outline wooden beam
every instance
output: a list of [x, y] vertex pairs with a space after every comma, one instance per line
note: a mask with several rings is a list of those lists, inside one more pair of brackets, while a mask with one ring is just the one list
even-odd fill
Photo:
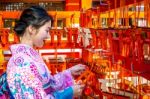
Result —
[[0, 0], [0, 3], [9, 3], [18, 2], [22, 3], [20, 2], [25, 3], [32, 3], [45, 2], [61, 2], [66, 0]]
[[[74, 14], [76, 15], [73, 17], [78, 18], [80, 17], [80, 12], [78, 11], [65, 11], [67, 12], [59, 11], [48, 11], [49, 14], [53, 16], [55, 16], [56, 12], [57, 14], [57, 18], [71, 18], [71, 15]], [[21, 11], [14, 11], [16, 12], [12, 11], [0, 11], [0, 15], [2, 15], [2, 18], [5, 19], [10, 18], [14, 19], [18, 19], [20, 16], [21, 15]]]

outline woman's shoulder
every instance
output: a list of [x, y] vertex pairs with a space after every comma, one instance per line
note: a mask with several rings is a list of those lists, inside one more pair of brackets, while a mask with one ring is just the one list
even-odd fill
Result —
[[11, 57], [8, 62], [7, 66], [7, 70], [12, 69], [19, 68], [17, 67], [22, 68], [27, 68], [30, 64], [31, 63], [33, 62], [32, 58], [31, 58], [27, 55], [23, 53], [18, 53], [16, 54], [11, 56]]
[[11, 46], [11, 48], [12, 56], [16, 57], [22, 55], [21, 57], [25, 57], [23, 58], [29, 57], [33, 59], [34, 61], [39, 62], [41, 61], [41, 57], [37, 51], [35, 49], [28, 45], [24, 44], [15, 44]]

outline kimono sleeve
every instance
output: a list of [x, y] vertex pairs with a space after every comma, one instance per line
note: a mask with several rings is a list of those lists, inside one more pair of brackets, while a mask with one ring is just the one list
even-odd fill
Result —
[[[44, 82], [43, 87], [47, 93], [49, 93], [54, 92], [59, 90], [63, 90], [73, 85], [74, 81], [74, 80], [71, 74], [70, 70], [66, 70], [64, 71], [54, 75], [51, 75], [49, 71], [46, 71], [49, 73], [47, 74], [48, 76], [47, 82], [46, 80], [45, 83]], [[43, 77], [44, 79], [44, 76]]]

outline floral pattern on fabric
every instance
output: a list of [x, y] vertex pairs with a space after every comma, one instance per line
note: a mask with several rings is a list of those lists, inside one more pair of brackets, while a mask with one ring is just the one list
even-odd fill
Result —
[[[69, 87], [73, 85], [73, 79], [71, 75], [70, 71], [65, 71], [60, 73], [53, 76], [50, 73], [47, 67], [42, 59], [36, 50], [35, 50], [29, 46], [24, 44], [17, 44], [11, 46], [12, 57], [10, 59], [7, 66], [7, 80], [10, 90], [12, 94], [15, 99], [57, 99], [53, 93], [56, 92], [60, 90], [64, 90]], [[55, 95], [58, 96], [60, 95]]]
[[24, 60], [22, 57], [17, 57], [19, 58], [15, 59], [15, 63], [14, 61], [15, 65], [18, 65], [19, 66], [23, 64]]

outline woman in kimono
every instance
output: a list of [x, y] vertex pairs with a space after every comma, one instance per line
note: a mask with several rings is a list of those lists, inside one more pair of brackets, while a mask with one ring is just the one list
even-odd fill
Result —
[[10, 46], [10, 51], [11, 49], [12, 56], [9, 61], [7, 67], [7, 81], [12, 97], [16, 99], [71, 99], [75, 96], [77, 96], [81, 95], [84, 85], [80, 83], [73, 83], [74, 81], [73, 77], [79, 75], [85, 70], [85, 66], [80, 64], [79, 64], [68, 69], [62, 72], [52, 76], [49, 71], [47, 67], [41, 57], [38, 53], [34, 48], [35, 47], [42, 47], [44, 43], [44, 40], [48, 38], [49, 36], [49, 30], [50, 30], [53, 23], [53, 20], [43, 8], [38, 6], [32, 6], [32, 7], [25, 9], [22, 13], [19, 20], [15, 26], [14, 29], [17, 34], [21, 39], [19, 44], [15, 44]]

